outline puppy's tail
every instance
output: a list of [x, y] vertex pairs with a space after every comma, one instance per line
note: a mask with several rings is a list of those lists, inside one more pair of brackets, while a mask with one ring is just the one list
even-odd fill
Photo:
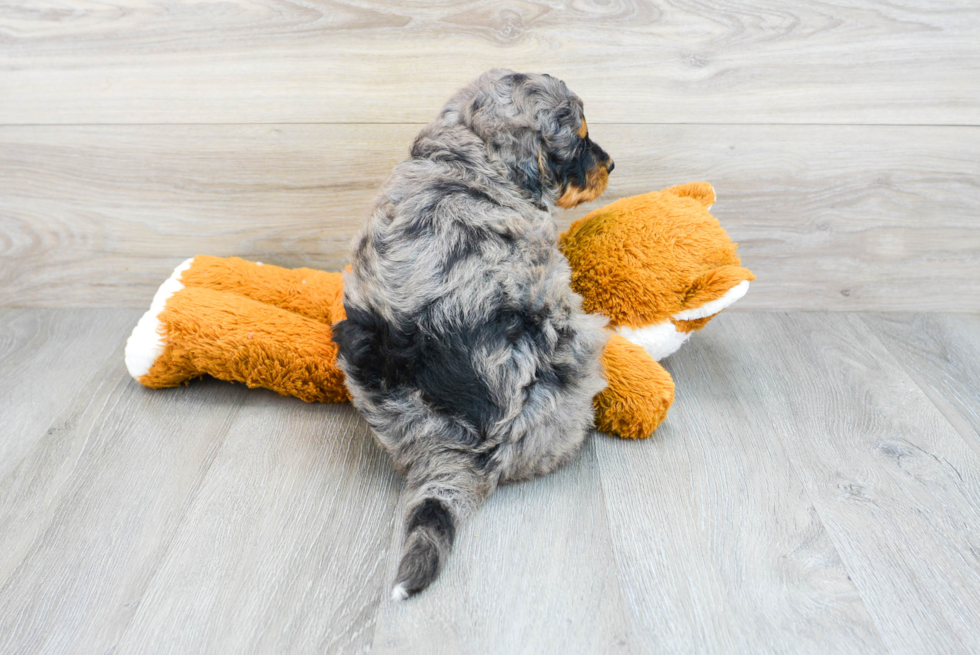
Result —
[[490, 490], [490, 484], [470, 465], [463, 470], [453, 466], [449, 470], [431, 471], [421, 474], [409, 474], [408, 489], [412, 496], [405, 517], [405, 540], [391, 599], [398, 601], [406, 599], [425, 589], [440, 573], [454, 542], [457, 526], [483, 502]]

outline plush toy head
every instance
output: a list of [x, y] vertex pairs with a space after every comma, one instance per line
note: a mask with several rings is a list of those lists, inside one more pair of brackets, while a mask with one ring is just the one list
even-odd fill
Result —
[[715, 315], [742, 297], [755, 277], [749, 270], [741, 267], [735, 244], [708, 210], [715, 200], [714, 189], [708, 183], [690, 183], [651, 193], [622, 199], [596, 210], [573, 224], [561, 238], [560, 245], [572, 268], [572, 286], [583, 298], [586, 311], [603, 313], [610, 318], [610, 327], [631, 341], [644, 347], [656, 361], [675, 352], [693, 332], [700, 329]]

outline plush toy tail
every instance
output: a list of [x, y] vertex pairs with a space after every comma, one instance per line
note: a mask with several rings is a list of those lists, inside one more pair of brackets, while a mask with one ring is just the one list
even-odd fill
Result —
[[127, 369], [134, 379], [141, 382], [161, 356], [166, 348], [166, 329], [159, 318], [168, 300], [176, 293], [186, 288], [180, 277], [193, 265], [194, 257], [178, 265], [171, 275], [158, 289], [151, 303], [151, 307], [141, 318], [128, 339], [125, 350], [125, 362]]
[[181, 276], [181, 282], [188, 287], [197, 287], [232, 293], [265, 303], [328, 324], [333, 324], [345, 318], [342, 301], [343, 289], [342, 273], [328, 272], [305, 268], [291, 269], [249, 261], [236, 257], [220, 257], [199, 255], [192, 259], [192, 264]]
[[715, 315], [733, 304], [747, 293], [751, 281], [755, 280], [755, 275], [747, 269], [732, 265], [724, 265], [706, 272], [694, 280], [688, 290], [683, 302], [684, 309], [672, 318], [681, 321], [692, 321]]
[[203, 375], [256, 387], [266, 388], [310, 402], [347, 402], [349, 398], [342, 373], [336, 365], [337, 346], [332, 342], [331, 325], [289, 310], [236, 293], [186, 284], [200, 271], [197, 257], [180, 265], [158, 291], [149, 310], [140, 320], [126, 345], [126, 365], [131, 375], [143, 385], [153, 388], [175, 387]]
[[679, 197], [686, 197], [694, 199], [707, 209], [710, 209], [716, 200], [716, 195], [713, 187], [710, 183], [704, 182], [692, 182], [673, 186], [663, 191]]

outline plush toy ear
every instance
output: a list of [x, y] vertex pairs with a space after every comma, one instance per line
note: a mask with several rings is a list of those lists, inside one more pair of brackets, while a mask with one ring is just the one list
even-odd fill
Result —
[[694, 182], [685, 184], [674, 186], [665, 191], [679, 197], [688, 197], [696, 200], [707, 209], [711, 207], [716, 201], [716, 194], [711, 184], [706, 182]]
[[693, 320], [715, 315], [741, 298], [748, 291], [749, 283], [756, 278], [748, 269], [736, 266], [726, 265], [711, 270], [701, 275], [694, 280], [688, 290], [682, 305], [684, 310], [672, 317], [678, 320]]

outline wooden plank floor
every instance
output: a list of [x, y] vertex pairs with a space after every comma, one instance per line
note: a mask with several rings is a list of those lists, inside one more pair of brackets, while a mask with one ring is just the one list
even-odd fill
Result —
[[[350, 406], [313, 405], [212, 380], [169, 391], [148, 391], [126, 377], [119, 348], [138, 311], [29, 309], [0, 311], [1, 447], [16, 447], [0, 471], [0, 653], [376, 652], [476, 653], [739, 652], [967, 653], [980, 651], [980, 448], [976, 364], [980, 346], [980, 316], [745, 313], [721, 315], [667, 363], [679, 386], [675, 407], [653, 439], [635, 443], [596, 435], [571, 464], [550, 477], [500, 490], [461, 531], [447, 569], [428, 592], [404, 604], [391, 603], [387, 593], [396, 562], [401, 482]], [[55, 374], [58, 352], [74, 353], [69, 380]]]

